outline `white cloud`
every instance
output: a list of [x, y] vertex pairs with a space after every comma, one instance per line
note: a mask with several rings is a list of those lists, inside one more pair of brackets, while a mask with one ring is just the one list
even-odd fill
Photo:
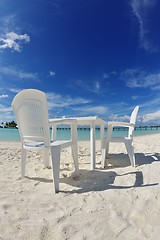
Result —
[[149, 30], [147, 24], [149, 16], [149, 10], [151, 10], [155, 4], [155, 0], [130, 0], [130, 2], [133, 14], [134, 14], [137, 19], [139, 26], [139, 38], [141, 47], [145, 50], [149, 52], [154, 52], [156, 51], [155, 47], [153, 47], [150, 41], [148, 36], [149, 34]]
[[130, 116], [124, 115], [125, 116], [120, 116], [116, 114], [112, 114], [109, 116], [109, 120], [112, 121], [126, 122], [129, 122], [130, 120]]
[[0, 94], [0, 99], [4, 98], [8, 98], [8, 95], [6, 95], [2, 94], [1, 96]]
[[21, 35], [22, 34], [18, 34], [14, 32], [9, 32], [8, 34], [7, 32], [4, 38], [1, 37], [0, 40], [0, 49], [6, 49], [8, 48], [13, 50], [16, 51], [20, 52], [21, 50], [21, 42], [26, 42], [26, 43], [30, 41], [30, 39], [29, 35], [25, 34]]
[[15, 88], [9, 88], [8, 91], [10, 91], [12, 93], [17, 93], [25, 89]]
[[128, 69], [121, 73], [120, 78], [124, 80], [125, 81], [127, 86], [131, 88], [151, 88], [152, 90], [156, 90], [160, 88], [160, 71], [158, 72], [149, 73], [145, 71], [137, 69]]
[[49, 76], [55, 76], [56, 73], [53, 71], [49, 71]]
[[37, 78], [37, 73], [32, 73], [24, 72], [23, 70], [17, 69], [18, 68], [12, 66], [6, 67], [4, 66], [0, 66], [0, 73], [1, 73], [8, 76], [13, 77], [20, 79], [29, 79], [36, 80]]

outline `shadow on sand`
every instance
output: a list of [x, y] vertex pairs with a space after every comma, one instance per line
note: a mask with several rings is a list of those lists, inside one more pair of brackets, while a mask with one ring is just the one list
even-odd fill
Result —
[[[72, 193], [82, 193], [94, 191], [102, 191], [110, 189], [127, 189], [137, 187], [147, 187], [151, 186], [158, 185], [158, 183], [148, 184], [144, 184], [143, 181], [143, 175], [141, 171], [127, 172], [129, 173], [122, 174], [118, 174], [114, 171], [108, 171], [98, 170], [90, 171], [84, 170], [80, 170], [80, 175], [78, 179], [76, 181], [74, 175], [67, 178], [60, 179], [61, 184], [62, 182], [73, 186], [77, 188], [79, 188], [71, 191], [61, 191], [59, 192]], [[126, 182], [126, 185], [122, 186], [123, 185], [119, 186], [114, 184], [115, 180], [119, 177], [123, 178], [123, 177], [127, 175], [134, 175], [133, 179], [134, 183], [132, 185], [128, 185], [128, 182]], [[125, 183], [125, 178], [124, 181]]]
[[[106, 165], [108, 164], [107, 168], [113, 169], [114, 168], [122, 167], [127, 167], [131, 165], [129, 159], [128, 154], [120, 153], [116, 154], [109, 154], [107, 159], [106, 160]], [[143, 165], [146, 164], [150, 164], [157, 161], [160, 161], [160, 154], [158, 153], [146, 153], [148, 154], [140, 153], [135, 153], [136, 165], [137, 166]]]
[[[137, 187], [146, 187], [158, 185], [159, 183], [144, 184], [143, 179], [143, 175], [142, 171], [137, 171], [133, 169], [133, 173], [132, 171], [122, 174], [117, 174], [115, 169], [130, 166], [130, 163], [127, 154], [110, 154], [110, 156], [108, 160], [110, 165], [105, 169], [97, 169], [92, 171], [86, 170], [80, 170], [79, 176], [76, 177], [74, 172], [68, 177], [60, 178], [60, 183], [64, 183], [72, 186], [77, 189], [74, 189], [70, 191], [61, 191], [60, 189], [60, 192], [69, 193], [82, 193], [94, 191], [102, 191], [110, 189], [127, 189]], [[150, 164], [156, 161], [160, 161], [160, 156], [158, 153], [152, 154], [135, 153], [136, 161], [136, 166], [138, 166], [146, 164]], [[51, 183], [52, 179], [41, 178], [37, 177], [25, 177], [27, 178], [34, 181], [38, 182]], [[118, 178], [120, 177], [125, 179], [120, 182], [126, 182], [126, 184], [122, 186], [122, 185], [119, 186], [114, 184], [117, 177]], [[127, 175], [131, 175], [133, 181], [133, 185], [128, 185], [128, 181], [127, 183], [125, 176]]]

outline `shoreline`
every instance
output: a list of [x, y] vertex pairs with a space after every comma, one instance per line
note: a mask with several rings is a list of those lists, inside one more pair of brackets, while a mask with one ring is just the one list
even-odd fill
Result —
[[[150, 132], [147, 133], [147, 131], [145, 134], [139, 135], [135, 135], [134, 133], [134, 139], [138, 137], [142, 137], [155, 135], [160, 134], [160, 131], [158, 132], [155, 131], [159, 131], [157, 130], [150, 130], [155, 132]], [[15, 139], [16, 140], [12, 139], [9, 139], [11, 140], [0, 140], [0, 143], [6, 143], [4, 142], [13, 143], [21, 143], [21, 142], [20, 138], [19, 140]], [[90, 141], [89, 138], [89, 137], [86, 139], [79, 138], [78, 141], [78, 142], [82, 142], [85, 141], [83, 142]], [[96, 142], [100, 141], [100, 140], [99, 136], [96, 140]], [[117, 132], [119, 132], [118, 130]], [[126, 132], [125, 130], [124, 132]], [[115, 134], [115, 131], [114, 132]]]
[[[20, 140], [19, 132], [18, 129], [11, 129], [3, 128], [5, 129], [0, 129], [0, 142], [6, 142], [4, 141], [13, 142], [19, 142]], [[134, 137], [141, 136], [150, 135], [160, 133], [160, 130], [158, 129], [147, 129], [149, 130], [140, 129], [134, 131]], [[90, 133], [89, 129], [78, 129], [78, 140], [81, 141], [85, 140], [89, 140]], [[59, 129], [57, 132], [57, 137], [59, 140], [64, 138], [69, 139], [70, 137], [70, 130], [65, 130]], [[114, 136], [125, 136], [127, 135], [127, 131], [125, 130], [114, 130], [113, 133]], [[95, 131], [97, 140], [100, 139], [100, 131], [96, 129]], [[107, 130], [105, 130], [104, 135], [105, 133], [105, 138], [107, 135]]]

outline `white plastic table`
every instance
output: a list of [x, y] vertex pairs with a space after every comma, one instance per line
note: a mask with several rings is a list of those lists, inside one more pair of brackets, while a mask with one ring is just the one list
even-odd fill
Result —
[[[95, 128], [96, 126], [100, 126], [100, 131], [101, 151], [102, 160], [103, 158], [105, 153], [104, 138], [104, 127], [106, 124], [106, 122], [100, 118], [96, 116], [91, 116], [87, 117], [74, 117], [70, 118], [54, 119], [49, 119], [50, 126], [53, 126], [53, 123], [56, 123], [56, 120], [58, 123], [58, 121], [63, 119], [62, 124], [67, 124], [71, 121], [76, 120], [77, 124], [77, 129], [79, 125], [89, 125], [90, 127], [90, 159], [91, 169], [92, 171], [95, 167], [96, 161], [96, 143]], [[52, 127], [52, 139], [54, 140], [56, 136], [56, 133]]]

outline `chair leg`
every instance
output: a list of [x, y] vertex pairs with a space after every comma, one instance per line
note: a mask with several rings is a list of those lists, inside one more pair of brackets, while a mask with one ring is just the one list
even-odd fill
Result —
[[134, 148], [132, 140], [131, 142], [125, 142], [125, 144], [127, 151], [130, 161], [131, 164], [134, 168], [135, 166], [135, 159]]
[[73, 145], [71, 146], [73, 161], [74, 159], [75, 171], [77, 175], [79, 173], [79, 169], [78, 156], [78, 152], [77, 145]]
[[109, 141], [106, 141], [105, 144], [105, 149], [102, 149], [102, 160], [101, 167], [104, 168], [106, 160], [107, 156], [108, 158], [109, 148]]
[[105, 158], [109, 157], [108, 156], [109, 150], [109, 144], [112, 137], [113, 126], [109, 124], [108, 125], [108, 131], [106, 141], [106, 149]]
[[45, 168], [50, 168], [51, 166], [50, 167], [49, 154], [49, 149], [45, 149], [43, 152], [43, 160]]
[[105, 149], [106, 149], [105, 154], [105, 158], [107, 158], [109, 153], [109, 141], [106, 141], [106, 142], [105, 146], [106, 144]]
[[23, 148], [21, 150], [21, 178], [24, 178], [25, 176], [26, 161], [27, 155], [27, 150]]
[[104, 168], [105, 162], [106, 153], [106, 149], [103, 148], [101, 151], [102, 151], [101, 155], [102, 155], [101, 159], [102, 157], [101, 163], [101, 167]]
[[52, 146], [51, 148], [51, 152], [52, 166], [53, 182], [55, 192], [56, 194], [59, 190], [59, 181], [60, 165], [60, 161], [61, 147], [59, 146]]

